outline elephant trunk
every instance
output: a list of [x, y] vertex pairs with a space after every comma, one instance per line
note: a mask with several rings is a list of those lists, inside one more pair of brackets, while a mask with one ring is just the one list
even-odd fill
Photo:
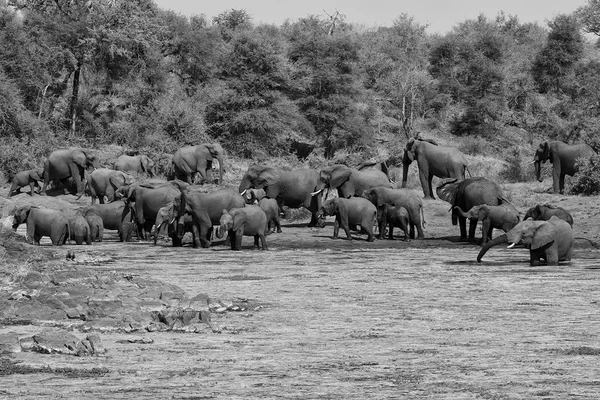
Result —
[[543, 180], [543, 178], [541, 176], [541, 160], [535, 160], [534, 162], [534, 166], [536, 175], [536, 179], [540, 182], [544, 181]]
[[215, 230], [215, 234], [218, 239], [221, 239], [223, 236], [224, 228], [220, 226], [217, 226]]
[[468, 212], [466, 213], [459, 207], [461, 206], [454, 206], [454, 210], [459, 213], [462, 217], [467, 218], [474, 218], [476, 217], [470, 214], [472, 213]]
[[504, 243], [508, 242], [508, 238], [506, 234], [503, 234], [487, 242], [482, 248], [479, 253], [477, 257], [477, 262], [481, 262], [481, 260], [483, 257], [491, 247]]
[[224, 166], [224, 157], [221, 155], [220, 154], [217, 158], [217, 159], [219, 163], [219, 184], [220, 186], [223, 182]]
[[405, 188], [407, 184], [407, 182], [408, 171], [410, 164], [409, 160], [403, 160], [403, 172], [401, 188]]

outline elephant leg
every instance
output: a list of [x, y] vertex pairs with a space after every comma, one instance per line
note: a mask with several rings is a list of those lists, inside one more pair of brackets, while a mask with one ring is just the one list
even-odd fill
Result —
[[[42, 235], [35, 233], [34, 233], [32, 237], [32, 244], [40, 246], [40, 241], [42, 237]], [[52, 244], [56, 246], [59, 245], [57, 241], [56, 244], [53, 240], [52, 243]]]
[[469, 220], [470, 225], [469, 228], [469, 234], [468, 239], [469, 241], [473, 241], [475, 240], [475, 236], [478, 220], [473, 218]]
[[201, 247], [206, 248], [210, 247], [211, 243], [210, 239], [211, 231], [207, 225], [205, 224], [201, 224], [199, 231], [200, 235], [199, 236]]
[[275, 220], [276, 232], [278, 233], [282, 233], [280, 221], [278, 216], [276, 216]]
[[[416, 227], [417, 233], [417, 239], [423, 239], [424, 237], [424, 233], [422, 227], [422, 222], [421, 217], [419, 212], [419, 208], [415, 211], [410, 213], [410, 218], [413, 222]], [[410, 238], [414, 238], [414, 234]]]
[[[385, 214], [385, 210], [382, 206], [382, 208], [380, 208], [381, 212], [381, 220], [379, 223], [378, 227], [379, 231], [378, 236], [379, 239], [384, 239], [386, 226], [388, 224], [387, 219], [386, 212]], [[392, 230], [390, 229], [390, 235], [391, 235]], [[391, 228], [391, 224], [390, 223], [390, 227]], [[390, 237], [391, 240], [391, 236]]]
[[558, 246], [556, 242], [554, 242], [550, 247], [546, 249], [545, 254], [547, 265], [551, 265], [554, 266], [558, 265], [559, 260], [558, 251]]
[[242, 244], [243, 232], [243, 228], [241, 228], [236, 231], [235, 232], [235, 250], [242, 250]]
[[172, 243], [172, 247], [182, 247], [183, 243], [183, 241], [175, 232], [171, 235]]
[[[346, 234], [348, 240], [351, 240], [352, 238], [350, 231], [350, 229], [347, 217], [346, 218], [342, 217], [340, 217], [340, 224], [341, 226], [344, 230]], [[353, 227], [355, 226], [353, 223]]]
[[336, 218], [334, 222], [334, 230], [333, 235], [336, 239], [337, 238], [339, 233], [340, 223], [339, 219], [336, 215]]
[[[388, 228], [389, 230], [388, 236], [388, 240], [393, 240], [393, 231], [394, 227], [392, 223], [390, 223]], [[383, 239], [383, 236], [380, 238]]]
[[433, 187], [432, 189], [432, 182], [434, 175], [432, 174], [430, 174], [428, 178], [428, 184], [429, 198], [434, 199], [435, 199]]
[[375, 238], [374, 239], [373, 228], [372, 222], [370, 225], [371, 225], [370, 227], [368, 221], [366, 224], [362, 225], [362, 227], [366, 232], [368, 236], [367, 239], [368, 242], [373, 242]]
[[16, 182], [13, 181], [13, 182], [10, 188], [8, 193], [7, 198], [10, 198], [12, 195], [13, 191], [16, 191], [18, 186]]
[[563, 194], [564, 192], [564, 184], [565, 174], [561, 174], [559, 180], [559, 190], [560, 194]]
[[261, 250], [268, 250], [268, 248], [265, 235], [259, 235], [259, 237], [261, 241], [262, 246]]
[[[110, 203], [114, 201], [114, 197], [115, 191], [113, 187], [108, 187], [105, 194], [107, 198], [107, 202]], [[104, 200], [103, 198], [102, 200]]]
[[431, 185], [429, 178], [429, 172], [427, 168], [423, 168], [420, 164], [419, 167], [419, 176], [421, 184], [424, 194], [424, 198], [432, 198]]
[[460, 241], [466, 241], [467, 239], [466, 222], [466, 218], [459, 215], [458, 217], [458, 221], [460, 229]]

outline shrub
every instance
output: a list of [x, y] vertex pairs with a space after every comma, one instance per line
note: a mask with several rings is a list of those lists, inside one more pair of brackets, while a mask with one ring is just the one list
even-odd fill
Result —
[[510, 151], [506, 159], [506, 164], [504, 168], [500, 171], [500, 177], [509, 182], [523, 182], [527, 180], [523, 171], [522, 162], [522, 158], [520, 152], [520, 148], [515, 145]]
[[579, 158], [576, 164], [578, 168], [578, 172], [572, 178], [565, 191], [570, 194], [592, 195], [596, 195], [600, 194], [600, 156], [596, 155], [587, 159], [583, 158]]

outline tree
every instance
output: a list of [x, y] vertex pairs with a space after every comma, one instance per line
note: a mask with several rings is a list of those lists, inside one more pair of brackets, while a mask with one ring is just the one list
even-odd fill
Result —
[[532, 74], [540, 93], [545, 93], [553, 91], [557, 94], [561, 92], [562, 88], [562, 82], [572, 71], [576, 63], [583, 56], [583, 40], [580, 30], [580, 26], [575, 17], [566, 15], [558, 15], [554, 20], [549, 23], [551, 30], [546, 44], [537, 55], [532, 66]]
[[600, 36], [600, 0], [588, 0], [588, 4], [580, 7], [575, 11], [575, 15], [578, 19], [582, 26], [585, 32]]

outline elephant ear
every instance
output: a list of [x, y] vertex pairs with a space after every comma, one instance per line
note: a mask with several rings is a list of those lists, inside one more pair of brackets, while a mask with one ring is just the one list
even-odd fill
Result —
[[439, 198], [453, 205], [455, 204], [455, 200], [459, 189], [459, 185], [460, 181], [456, 178], [449, 178], [442, 180], [435, 190]]
[[487, 218], [488, 218], [490, 210], [488, 207], [483, 206], [479, 206], [478, 213], [477, 212], [478, 218], [478, 220], [481, 221]]
[[351, 169], [345, 166], [340, 166], [335, 168], [332, 172], [331, 177], [329, 183], [329, 188], [336, 189], [349, 179], [352, 173]]
[[233, 220], [233, 225], [232, 230], [236, 231], [240, 229], [246, 222], [247, 220], [247, 216], [245, 212], [239, 212], [234, 215]]
[[148, 172], [149, 165], [149, 161], [150, 161], [148, 157], [144, 155], [140, 155], [142, 156], [138, 156], [139, 158], [140, 165], [142, 172]]
[[206, 146], [211, 156], [217, 158], [223, 154], [223, 150], [220, 144], [216, 143], [207, 143]]
[[276, 169], [268, 167], [264, 169], [258, 176], [256, 180], [256, 189], [263, 189], [268, 186], [271, 186], [277, 184], [280, 178], [280, 175]]
[[15, 216], [22, 222], [24, 222], [27, 218], [32, 206], [28, 205], [27, 206], [23, 206], [18, 208], [15, 212]]
[[557, 235], [557, 229], [552, 223], [548, 222], [544, 222], [536, 229], [532, 238], [531, 249], [534, 250], [541, 248], [547, 245], [552, 243]]

